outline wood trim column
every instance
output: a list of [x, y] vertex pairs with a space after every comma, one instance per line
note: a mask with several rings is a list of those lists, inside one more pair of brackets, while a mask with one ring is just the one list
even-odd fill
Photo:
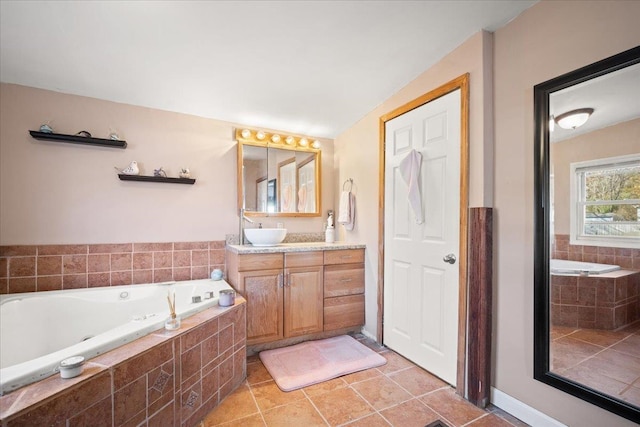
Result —
[[468, 400], [477, 406], [484, 408], [489, 403], [491, 378], [491, 344], [492, 320], [492, 208], [469, 208], [469, 282], [468, 293], [470, 303], [468, 310], [468, 381], [467, 385], [468, 393]]

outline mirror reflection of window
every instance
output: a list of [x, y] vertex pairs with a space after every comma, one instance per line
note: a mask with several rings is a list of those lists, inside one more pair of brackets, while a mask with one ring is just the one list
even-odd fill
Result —
[[278, 168], [279, 198], [280, 212], [289, 213], [296, 212], [297, 195], [296, 168], [295, 157], [290, 158], [278, 163]]
[[263, 212], [267, 211], [267, 176], [265, 175], [257, 180], [256, 185], [256, 207], [257, 205], [256, 211]]
[[297, 176], [298, 188], [298, 212], [308, 213], [316, 211], [315, 200], [315, 157], [312, 155], [298, 164]]

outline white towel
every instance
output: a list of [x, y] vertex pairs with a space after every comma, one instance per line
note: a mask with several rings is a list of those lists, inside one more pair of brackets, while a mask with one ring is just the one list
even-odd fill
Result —
[[423, 224], [423, 218], [421, 202], [421, 194], [419, 186], [419, 176], [421, 167], [422, 155], [417, 151], [414, 148], [401, 162], [399, 166], [402, 177], [405, 182], [409, 187], [408, 198], [411, 207], [415, 215], [417, 224]]
[[338, 222], [344, 226], [346, 230], [350, 231], [354, 229], [355, 223], [355, 196], [349, 191], [343, 191], [340, 198], [339, 211]]

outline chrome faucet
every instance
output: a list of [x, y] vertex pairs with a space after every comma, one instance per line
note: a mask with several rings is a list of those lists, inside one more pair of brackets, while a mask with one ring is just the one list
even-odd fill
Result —
[[239, 244], [242, 245], [244, 244], [244, 222], [245, 220], [250, 223], [254, 223], [254, 221], [249, 218], [245, 215], [245, 209], [241, 207], [240, 211], [239, 230]]

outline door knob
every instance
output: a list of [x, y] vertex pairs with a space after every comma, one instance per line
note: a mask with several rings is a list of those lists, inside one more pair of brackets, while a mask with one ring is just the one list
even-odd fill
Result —
[[447, 263], [453, 264], [456, 262], [456, 258], [454, 254], [451, 253], [443, 257], [443, 261]]

